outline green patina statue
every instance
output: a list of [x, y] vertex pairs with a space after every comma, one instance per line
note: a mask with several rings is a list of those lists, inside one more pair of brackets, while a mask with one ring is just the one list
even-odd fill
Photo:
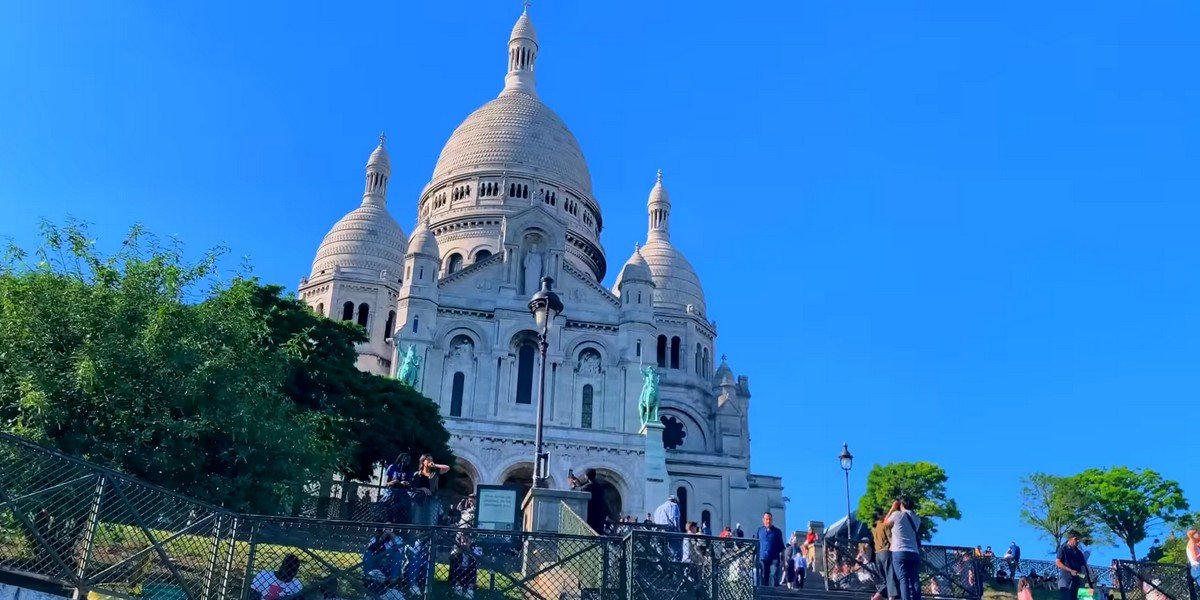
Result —
[[659, 375], [656, 368], [652, 365], [642, 368], [643, 386], [639, 402], [639, 412], [642, 426], [658, 422], [659, 394]]
[[420, 359], [417, 355], [415, 346], [409, 345], [406, 351], [401, 365], [398, 371], [397, 379], [402, 383], [407, 386], [414, 389], [418, 378], [420, 366]]

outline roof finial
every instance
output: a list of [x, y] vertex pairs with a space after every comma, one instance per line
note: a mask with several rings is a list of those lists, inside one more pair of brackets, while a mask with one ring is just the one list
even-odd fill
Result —
[[657, 172], [657, 181], [658, 183], [662, 183], [663, 177], [663, 173], [662, 169], [658, 169]]
[[386, 132], [381, 132], [380, 136], [379, 137], [379, 143], [380, 147], [385, 145], [386, 137]]
[[528, 10], [531, 5], [531, 0], [524, 0], [523, 5], [524, 9], [523, 10], [523, 14], [527, 14]]
[[635, 242], [635, 253], [639, 252], [640, 250], [640, 242]]

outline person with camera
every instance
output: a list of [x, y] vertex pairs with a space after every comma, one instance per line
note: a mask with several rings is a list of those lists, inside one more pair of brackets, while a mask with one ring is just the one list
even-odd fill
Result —
[[392, 464], [388, 466], [384, 478], [384, 487], [381, 493], [381, 501], [386, 510], [385, 521], [400, 524], [407, 524], [410, 519], [410, 500], [407, 492], [411, 479], [411, 474], [408, 470], [411, 459], [408, 454], [401, 453]]
[[1059, 570], [1058, 582], [1061, 600], [1075, 600], [1082, 584], [1086, 582], [1087, 571], [1086, 558], [1083, 551], [1080, 547], [1080, 534], [1076, 531], [1069, 531], [1067, 541], [1058, 548], [1055, 564]]

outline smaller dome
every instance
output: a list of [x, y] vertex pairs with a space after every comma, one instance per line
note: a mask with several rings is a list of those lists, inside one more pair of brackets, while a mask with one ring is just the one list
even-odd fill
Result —
[[636, 281], [648, 283], [653, 285], [653, 277], [649, 266], [645, 259], [640, 252], [640, 247], [636, 246], [632, 256], [626, 261], [614, 284], [613, 291], [619, 295], [620, 287], [623, 281]]
[[726, 358], [722, 356], [720, 365], [714, 374], [714, 378], [720, 386], [734, 385], [734, 378], [732, 370], [727, 363]]
[[652, 239], [638, 251], [648, 264], [655, 286], [653, 297], [656, 305], [674, 307], [684, 312], [690, 304], [702, 317], [706, 312], [706, 302], [700, 280], [690, 262], [666, 239]]
[[536, 33], [526, 10], [514, 25], [510, 37], [510, 42], [522, 38], [532, 41], [536, 44], [537, 40]]
[[670, 204], [669, 195], [663, 183], [663, 173], [661, 169], [657, 171], [657, 177], [656, 182], [651, 191], [648, 198], [647, 206], [652, 206], [658, 203], [665, 203], [669, 208]]
[[408, 250], [408, 255], [417, 255], [429, 257], [437, 261], [441, 260], [439, 247], [436, 238], [429, 229], [426, 222], [421, 222], [414, 231], [409, 241]]
[[390, 157], [385, 146], [386, 135], [381, 133], [379, 143], [377, 147], [371, 154], [368, 161], [367, 166], [368, 171], [375, 170], [381, 172], [385, 175], [390, 176]]
[[344, 273], [350, 273], [378, 279], [383, 271], [388, 271], [388, 279], [398, 279], [403, 271], [403, 259], [406, 248], [406, 235], [383, 205], [366, 202], [338, 221], [325, 236], [317, 252], [312, 269], [312, 278], [339, 270]]

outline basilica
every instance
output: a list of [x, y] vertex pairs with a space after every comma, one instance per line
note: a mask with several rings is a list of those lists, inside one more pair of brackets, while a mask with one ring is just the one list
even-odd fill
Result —
[[565, 307], [548, 339], [545, 422], [551, 487], [565, 487], [569, 472], [594, 468], [610, 490], [608, 502], [616, 514], [644, 516], [667, 498], [645, 496], [647, 443], [641, 431], [638, 407], [643, 365], [657, 365], [660, 375], [660, 417], [669, 491], [678, 498], [685, 520], [710, 523], [714, 531], [739, 523], [751, 531], [765, 511], [773, 511], [781, 528], [785, 509], [780, 477], [750, 473], [749, 383], [716, 354], [717, 329], [707, 310], [704, 291], [696, 271], [671, 240], [671, 201], [660, 171], [646, 202], [647, 236], [624, 261], [611, 289], [602, 283], [610, 267], [600, 236], [605, 224], [581, 147], [567, 125], [539, 98], [534, 81], [540, 46], [528, 12], [518, 18], [507, 45], [507, 71], [501, 93], [470, 114], [450, 135], [417, 202], [417, 222], [408, 236], [386, 208], [391, 165], [383, 137], [368, 159], [362, 202], [335, 224], [318, 247], [310, 275], [300, 281], [299, 296], [317, 312], [329, 318], [354, 321], [366, 328], [370, 340], [359, 347], [358, 367], [365, 371], [393, 377], [399, 357], [413, 347], [421, 365], [415, 387], [440, 406], [457, 459], [456, 468], [468, 484], [528, 484], [532, 474], [534, 427], [540, 373], [539, 338], [527, 305], [543, 277], [551, 277]]

